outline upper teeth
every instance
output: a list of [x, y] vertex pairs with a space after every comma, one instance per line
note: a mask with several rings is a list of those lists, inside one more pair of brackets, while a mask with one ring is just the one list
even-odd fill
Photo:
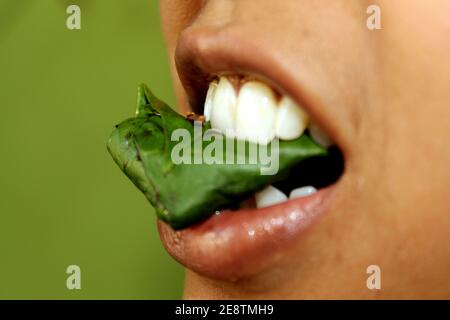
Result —
[[275, 123], [277, 115], [277, 109], [276, 98], [271, 88], [260, 82], [252, 81], [244, 84], [240, 90], [237, 103], [236, 126], [236, 132], [237, 138], [244, 140], [248, 139], [253, 142], [257, 142], [261, 144], [266, 144], [273, 140], [275, 136]]
[[295, 139], [299, 137], [304, 131], [308, 124], [308, 116], [305, 111], [298, 106], [290, 97], [284, 96], [280, 102], [276, 122], [276, 129], [277, 135], [280, 139], [285, 140]]
[[204, 114], [206, 121], [211, 121], [211, 127], [220, 131], [230, 137], [236, 137], [240, 139], [262, 144], [267, 144], [276, 137], [285, 140], [295, 139], [301, 136], [306, 128], [308, 123], [308, 115], [289, 97], [283, 96], [278, 103], [274, 91], [268, 86], [261, 82], [252, 80], [245, 83], [237, 94], [231, 82], [225, 77], [221, 77], [218, 83], [213, 81], [210, 85], [205, 102]]
[[327, 134], [318, 126], [315, 123], [311, 122], [309, 128], [309, 132], [311, 136], [314, 140], [316, 142], [320, 145], [326, 148], [330, 147], [333, 143], [333, 142]]
[[204, 106], [204, 114], [206, 122], [211, 120], [211, 113], [213, 102], [213, 97], [214, 97], [217, 86], [217, 81], [216, 83], [215, 81], [210, 83], [209, 87], [205, 101]]
[[212, 95], [211, 116], [211, 124], [212, 128], [217, 129], [224, 133], [228, 134], [232, 134], [235, 130], [235, 126], [236, 110], [237, 99], [235, 91], [231, 83], [227, 79], [223, 77], [215, 89], [214, 86], [210, 86], [210, 91], [214, 90], [214, 92]]

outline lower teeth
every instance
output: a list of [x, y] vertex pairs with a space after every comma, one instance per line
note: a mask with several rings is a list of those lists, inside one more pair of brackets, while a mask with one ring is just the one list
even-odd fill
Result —
[[264, 189], [260, 191], [255, 194], [256, 203], [256, 207], [258, 208], [262, 208], [278, 204], [284, 202], [288, 199], [286, 195], [281, 191], [274, 187], [270, 185]]
[[262, 208], [278, 204], [287, 201], [287, 200], [301, 198], [309, 196], [317, 192], [317, 189], [312, 186], [307, 186], [294, 189], [289, 193], [289, 198], [280, 190], [269, 184], [265, 189], [256, 193], [254, 197], [255, 201], [253, 202], [246, 201], [240, 204], [240, 208], [244, 208], [249, 207], [248, 204], [256, 204], [256, 208]]
[[306, 197], [317, 192], [317, 189], [312, 186], [304, 186], [306, 187], [301, 187], [293, 190], [290, 192], [289, 199], [292, 199]]
[[293, 168], [289, 176], [286, 180], [275, 183], [258, 192], [251, 198], [240, 203], [239, 208], [262, 208], [278, 204], [291, 199], [296, 199], [309, 196], [315, 193], [319, 189], [326, 187], [336, 182], [342, 174], [344, 170], [344, 162], [342, 154], [337, 146], [333, 146], [328, 149], [329, 155], [325, 157], [321, 157], [311, 158], [304, 161], [297, 167]]

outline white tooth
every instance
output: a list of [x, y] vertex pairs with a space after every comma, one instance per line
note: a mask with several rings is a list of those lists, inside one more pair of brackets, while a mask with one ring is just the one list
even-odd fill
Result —
[[213, 104], [213, 98], [214, 98], [217, 87], [217, 83], [218, 82], [214, 81], [210, 83], [207, 94], [205, 99], [204, 108], [204, 113], [205, 119], [206, 121], [210, 121], [211, 117], [211, 112]]
[[290, 192], [289, 199], [292, 199], [305, 197], [310, 195], [316, 192], [317, 190], [312, 186], [304, 186], [306, 187], [302, 187], [295, 189], [294, 189]]
[[236, 120], [236, 134], [238, 138], [244, 140], [244, 139], [254, 143], [267, 144], [275, 138], [275, 132], [274, 128], [276, 118], [277, 108], [275, 96], [271, 88], [261, 82], [253, 81], [249, 81], [241, 87], [237, 103]]
[[221, 77], [219, 83], [217, 87], [212, 101], [211, 115], [211, 127], [219, 130], [223, 133], [229, 132], [235, 130], [236, 102], [237, 99], [235, 90], [231, 83], [225, 77]]
[[256, 206], [258, 208], [262, 208], [281, 203], [287, 200], [288, 199], [286, 195], [281, 191], [274, 187], [270, 185], [261, 191], [255, 194]]
[[296, 104], [290, 97], [284, 96], [280, 102], [278, 108], [276, 121], [275, 132], [278, 138], [282, 140], [290, 140], [295, 139], [301, 136], [306, 128], [308, 124], [308, 117], [307, 113]]
[[314, 123], [310, 123], [309, 127], [308, 128], [312, 138], [316, 142], [320, 145], [326, 148], [327, 148], [334, 144], [333, 142], [323, 130], [318, 126]]

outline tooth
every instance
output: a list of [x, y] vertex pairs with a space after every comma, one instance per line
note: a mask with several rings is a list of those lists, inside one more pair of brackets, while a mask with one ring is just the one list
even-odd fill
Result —
[[289, 199], [292, 199], [306, 197], [318, 191], [312, 186], [304, 186], [306, 187], [302, 187], [294, 189], [290, 192]]
[[261, 191], [255, 194], [256, 206], [258, 208], [262, 208], [281, 203], [287, 200], [288, 199], [286, 195], [281, 191], [274, 187], [270, 185]]
[[236, 136], [240, 139], [262, 144], [268, 144], [275, 136], [275, 132], [274, 128], [276, 118], [277, 108], [275, 96], [271, 88], [264, 84], [256, 81], [249, 81], [241, 87], [237, 103], [236, 120]]
[[314, 123], [310, 123], [309, 127], [308, 128], [312, 138], [316, 142], [320, 145], [326, 148], [327, 148], [334, 144], [333, 142], [323, 130], [318, 126]]
[[236, 103], [237, 98], [236, 93], [233, 86], [225, 77], [221, 77], [219, 83], [216, 87], [214, 96], [212, 100], [211, 115], [211, 127], [219, 130], [223, 133], [228, 132], [233, 132], [235, 129]]
[[210, 121], [211, 117], [211, 112], [213, 104], [213, 98], [214, 98], [217, 87], [217, 83], [218, 82], [214, 81], [210, 83], [207, 94], [205, 99], [204, 108], [204, 113], [205, 119], [206, 121]]
[[278, 108], [276, 121], [275, 132], [278, 138], [282, 140], [291, 140], [300, 137], [303, 133], [308, 124], [308, 117], [307, 113], [296, 104], [290, 97], [284, 96], [280, 102]]

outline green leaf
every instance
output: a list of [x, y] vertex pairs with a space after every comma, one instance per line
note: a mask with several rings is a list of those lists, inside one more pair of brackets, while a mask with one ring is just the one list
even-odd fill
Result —
[[[136, 117], [121, 122], [112, 133], [108, 142], [108, 150], [120, 168], [145, 195], [154, 207], [158, 217], [177, 229], [186, 227], [212, 214], [217, 210], [234, 204], [247, 198], [253, 193], [272, 183], [288, 178], [290, 169], [306, 158], [326, 155], [327, 151], [315, 143], [306, 134], [293, 141], [280, 141], [278, 146], [273, 142], [267, 146], [268, 150], [274, 150], [273, 159], [279, 160], [279, 171], [272, 175], [260, 174], [266, 165], [259, 156], [254, 163], [249, 164], [250, 148], [257, 148], [261, 146], [245, 142], [245, 152], [238, 152], [237, 141], [215, 134], [211, 134], [211, 141], [203, 141], [202, 137], [205, 132], [210, 133], [208, 122], [200, 128], [174, 111], [162, 101], [155, 97], [145, 85], [139, 85]], [[206, 150], [216, 150], [212, 153], [215, 159], [221, 159], [225, 163], [227, 158], [234, 160], [232, 164], [185, 163], [175, 164], [171, 155], [180, 142], [171, 140], [173, 132], [178, 129], [183, 129], [193, 138], [189, 143], [190, 148], [188, 158], [194, 160], [196, 147], [200, 145], [200, 154]], [[237, 158], [246, 160], [244, 164], [236, 164]], [[227, 144], [234, 147], [232, 151], [226, 148]]]

